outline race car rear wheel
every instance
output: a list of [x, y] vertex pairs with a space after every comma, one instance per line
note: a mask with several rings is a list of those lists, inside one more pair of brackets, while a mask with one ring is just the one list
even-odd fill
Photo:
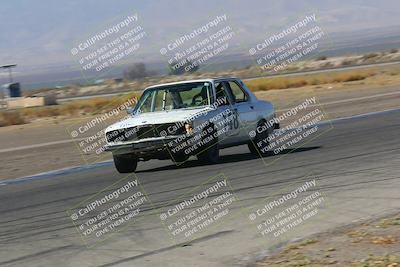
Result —
[[126, 154], [122, 155], [113, 155], [114, 163], [114, 164], [116, 168], [119, 173], [130, 173], [135, 171], [137, 167], [138, 159], [133, 155], [129, 154]]
[[[251, 153], [257, 156], [263, 156], [268, 155], [269, 151], [265, 148], [269, 145], [268, 139], [269, 133], [269, 129], [267, 130], [265, 121], [260, 121], [257, 125], [256, 133], [255, 137], [248, 143], [248, 147]], [[261, 131], [257, 129], [266, 129]]]

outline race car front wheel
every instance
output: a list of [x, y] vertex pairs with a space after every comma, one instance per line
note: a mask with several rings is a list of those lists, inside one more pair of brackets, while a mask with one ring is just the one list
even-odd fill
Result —
[[207, 148], [203, 151], [197, 155], [198, 160], [204, 163], [213, 164], [218, 163], [220, 157], [219, 156], [219, 150], [218, 143], [216, 143]]
[[135, 171], [137, 167], [138, 159], [133, 155], [129, 154], [125, 154], [123, 155], [113, 155], [114, 162], [115, 166], [119, 173], [130, 173]]
[[[202, 139], [207, 140], [209, 140], [208, 137], [212, 137], [210, 141], [206, 142], [205, 141], [202, 149], [203, 149], [197, 156], [197, 157], [199, 161], [204, 163], [213, 164], [218, 163], [218, 162], [220, 158], [219, 154], [218, 137], [215, 136], [215, 129], [213, 125], [209, 125], [205, 130], [210, 134]], [[211, 130], [207, 129], [211, 127]]]

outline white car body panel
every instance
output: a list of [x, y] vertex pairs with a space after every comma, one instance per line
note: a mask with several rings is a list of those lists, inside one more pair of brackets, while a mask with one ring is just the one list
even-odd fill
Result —
[[130, 127], [148, 125], [153, 124], [173, 123], [188, 120], [192, 116], [200, 112], [203, 112], [207, 110], [212, 110], [207, 107], [205, 108], [189, 109], [185, 109], [166, 111], [154, 112], [142, 113], [132, 116], [114, 124], [106, 128], [106, 132], [113, 130], [126, 128]]

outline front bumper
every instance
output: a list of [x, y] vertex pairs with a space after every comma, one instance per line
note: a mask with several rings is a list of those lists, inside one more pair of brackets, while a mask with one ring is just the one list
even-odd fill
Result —
[[186, 135], [179, 135], [177, 136], [173, 136], [159, 137], [149, 138], [138, 140], [120, 143], [108, 144], [104, 147], [105, 151], [109, 151], [115, 154], [129, 154], [133, 153], [139, 155], [152, 154], [157, 152], [164, 151], [167, 147], [169, 142], [174, 141], [180, 138], [184, 138]]

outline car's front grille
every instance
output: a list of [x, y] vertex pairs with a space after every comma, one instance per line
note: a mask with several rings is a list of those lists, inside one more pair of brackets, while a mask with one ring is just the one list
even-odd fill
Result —
[[106, 137], [108, 142], [121, 142], [133, 140], [136, 138], [137, 127], [130, 127], [132, 128], [128, 128], [111, 131], [106, 133]]
[[184, 134], [185, 132], [184, 126], [178, 124], [172, 123], [167, 123], [169, 124], [164, 124], [148, 125], [128, 128], [111, 131], [106, 133], [106, 137], [108, 142], [122, 142], [150, 138], [163, 136]]
[[164, 132], [167, 136], [170, 135], [180, 135], [185, 133], [185, 129], [183, 125], [184, 124], [170, 123], [168, 124], [164, 124], [156, 125], [158, 134], [159, 133]]
[[141, 126], [138, 131], [138, 139], [150, 138], [155, 137], [165, 136], [172, 135], [179, 135], [184, 134], [185, 131], [184, 126], [174, 123], [169, 123], [167, 124], [159, 124], [153, 125]]
[[157, 133], [155, 129], [152, 125], [148, 125], [150, 126], [145, 126], [139, 127], [137, 136], [139, 140], [140, 139], [144, 139], [147, 138], [158, 137]]

